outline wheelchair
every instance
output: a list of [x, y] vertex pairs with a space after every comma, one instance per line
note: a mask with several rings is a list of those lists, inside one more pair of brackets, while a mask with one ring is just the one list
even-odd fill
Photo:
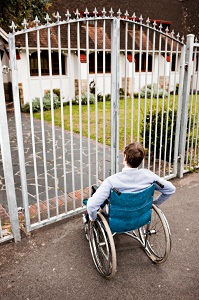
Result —
[[107, 278], [111, 278], [115, 275], [117, 268], [116, 250], [114, 240], [114, 236], [117, 234], [125, 234], [139, 242], [147, 255], [154, 263], [159, 264], [165, 262], [167, 259], [171, 249], [171, 236], [169, 226], [166, 218], [162, 211], [158, 207], [153, 204], [153, 198], [156, 182], [142, 191], [131, 193], [121, 193], [115, 189], [112, 189], [110, 194], [108, 215], [101, 207], [97, 214], [97, 218], [95, 222], [85, 221], [85, 214], [83, 217], [87, 239], [88, 239], [92, 258], [96, 268], [101, 275]]

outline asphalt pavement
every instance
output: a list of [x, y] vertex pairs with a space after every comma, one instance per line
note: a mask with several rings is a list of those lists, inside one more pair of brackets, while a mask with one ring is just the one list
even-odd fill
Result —
[[168, 259], [165, 263], [158, 265], [152, 263], [136, 241], [130, 239], [126, 236], [116, 236], [115, 240], [117, 255], [117, 272], [114, 278], [108, 280], [100, 276], [93, 264], [87, 240], [85, 239], [81, 216], [64, 220], [35, 231], [30, 236], [24, 237], [20, 243], [11, 242], [0, 246], [0, 299], [5, 300], [34, 300], [38, 299], [45, 300], [88, 300], [116, 299], [129, 300], [153, 300], [184, 300], [199, 299], [199, 240], [198, 236], [199, 220], [198, 216], [199, 210], [199, 172], [184, 175], [183, 179], [176, 178], [171, 181], [177, 188], [176, 193], [165, 203], [161, 207], [168, 220], [172, 235], [172, 250]]

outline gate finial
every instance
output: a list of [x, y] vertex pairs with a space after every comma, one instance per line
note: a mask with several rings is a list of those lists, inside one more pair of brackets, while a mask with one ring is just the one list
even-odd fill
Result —
[[143, 18], [141, 14], [139, 20], [140, 20], [140, 24], [142, 24]]
[[8, 26], [11, 28], [13, 33], [15, 32], [15, 30], [17, 27], [13, 21], [12, 20], [11, 26]]
[[129, 19], [128, 18], [129, 15], [127, 9], [125, 13], [124, 16], [125, 14], [125, 19]]
[[112, 6], [110, 12], [109, 10], [110, 16], [111, 17], [113, 17], [114, 12], [112, 8]]
[[134, 22], [136, 18], [135, 11], [132, 16], [133, 20]]
[[52, 19], [49, 17], [49, 14], [46, 14], [46, 18], [44, 18], [46, 21], [47, 25], [50, 23], [48, 22]]
[[88, 18], [89, 12], [87, 8], [86, 9], [84, 13], [86, 16], [86, 18]]
[[27, 25], [28, 25], [27, 21], [24, 17], [24, 19], [22, 23], [23, 28], [24, 26], [24, 30], [27, 29]]
[[153, 28], [156, 29], [157, 24], [155, 19], [153, 23]]
[[122, 14], [120, 8], [117, 13], [118, 17], [119, 19], [121, 15]]
[[147, 26], [149, 27], [150, 21], [149, 16], [146, 21]]
[[56, 23], [59, 23], [61, 18], [61, 15], [60, 17], [59, 12], [57, 12], [55, 16], [56, 20], [57, 19]]
[[69, 20], [71, 15], [69, 12], [68, 8], [67, 11], [68, 12], [64, 15], [68, 18], [66, 19]]
[[79, 19], [80, 14], [78, 9], [76, 9], [75, 16], [76, 14], [76, 19]]
[[36, 15], [34, 22], [33, 20], [34, 24], [35, 22], [35, 27], [38, 27], [38, 25], [40, 22], [40, 21]]
[[93, 12], [96, 19], [98, 12], [96, 8], [96, 6]]
[[104, 18], [106, 14], [106, 11], [104, 7], [103, 8], [102, 12], [103, 16]]

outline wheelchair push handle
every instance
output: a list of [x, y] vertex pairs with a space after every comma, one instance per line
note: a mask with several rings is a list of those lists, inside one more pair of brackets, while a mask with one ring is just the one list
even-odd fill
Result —
[[154, 183], [155, 183], [161, 187], [161, 188], [165, 188], [163, 187], [165, 186], [158, 181], [154, 181]]

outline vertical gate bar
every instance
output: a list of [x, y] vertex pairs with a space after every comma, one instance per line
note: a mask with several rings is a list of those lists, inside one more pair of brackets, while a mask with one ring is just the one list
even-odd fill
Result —
[[[65, 128], [64, 115], [63, 96], [63, 91], [62, 72], [62, 60], [61, 41], [61, 27], [59, 23], [57, 27], [58, 33], [58, 47], [59, 65], [59, 75], [60, 89], [60, 93], [61, 111], [61, 119], [62, 145], [62, 152], [63, 168], [64, 186], [64, 198], [65, 208], [65, 212], [67, 212], [67, 190], [66, 171], [66, 164], [65, 145]], [[64, 62], [65, 64], [65, 61]]]
[[98, 85], [98, 55], [97, 57], [98, 41], [97, 26], [98, 24], [96, 19], [94, 22], [94, 35], [95, 39], [94, 40], [95, 48], [94, 52], [95, 50], [95, 132], [96, 136], [95, 140], [96, 148], [96, 184], [98, 184], [98, 178], [99, 174], [98, 169], [99, 164], [98, 147], [98, 134], [99, 136], [98, 127], [98, 99], [97, 95]]
[[[196, 134], [195, 141], [194, 152], [194, 156], [193, 161], [194, 159], [194, 165], [198, 165], [199, 161], [198, 162], [196, 156], [198, 141], [198, 133], [199, 117], [199, 103], [197, 102], [198, 98], [198, 86], [199, 82], [198, 84], [199, 78], [199, 58], [197, 61], [196, 71], [197, 69], [196, 83], [196, 87], [195, 91], [196, 89], [195, 95], [196, 109], [198, 106], [198, 111], [196, 111], [196, 114], [198, 114], [198, 118], [196, 118], [196, 123], [197, 121], [196, 128]], [[198, 56], [198, 51], [196, 52], [197, 54]], [[196, 57], [198, 57], [197, 55]]]
[[119, 168], [119, 150], [118, 146], [119, 126], [119, 60], [120, 50], [119, 52], [120, 46], [120, 19], [118, 18], [113, 18], [112, 23], [112, 32], [111, 37], [112, 35], [111, 48], [111, 83], [111, 174], [118, 172]]
[[[198, 71], [196, 76], [195, 71], [196, 69], [197, 71], [197, 66], [196, 68], [197, 62], [197, 49], [195, 46], [194, 57], [193, 71], [192, 86], [192, 95], [194, 103], [194, 107], [193, 120], [191, 117], [190, 121], [192, 124], [192, 130], [191, 145], [191, 149], [190, 154], [191, 152], [190, 159], [190, 168], [192, 167], [193, 151], [195, 136], [195, 132], [194, 134], [195, 128], [196, 117], [197, 101], [197, 97], [198, 79]], [[194, 98], [193, 87], [195, 81], [195, 96]], [[195, 161], [194, 161], [193, 165], [194, 165]]]
[[[77, 25], [77, 43], [78, 61], [78, 75], [79, 99], [79, 122], [80, 140], [80, 180], [81, 198], [82, 202], [83, 200], [83, 158], [82, 153], [83, 155], [82, 142], [82, 107], [81, 96], [82, 92], [81, 81], [81, 70], [80, 51], [80, 46], [81, 48], [80, 39], [80, 23], [78, 20]], [[76, 204], [75, 203], [74, 209], [76, 208]]]
[[[163, 83], [163, 91], [162, 102], [162, 106], [161, 123], [160, 140], [159, 158], [159, 176], [160, 174], [161, 167], [162, 153], [163, 137], [163, 128], [164, 120], [165, 98], [165, 92], [166, 76], [166, 59], [168, 43], [168, 38], [166, 35], [165, 42], [165, 47], [164, 51], [165, 55], [164, 60], [164, 71], [163, 78], [164, 76]], [[164, 173], [164, 166], [163, 168], [163, 175]]]
[[[175, 70], [173, 87], [174, 87], [173, 91], [172, 108], [172, 120], [171, 122], [173, 125], [176, 124], [176, 120], [174, 119], [175, 117], [174, 113], [176, 109], [175, 107], [176, 103], [176, 88], [177, 76], [178, 66], [179, 48], [179, 43], [176, 43], [175, 58]], [[171, 126], [170, 138], [169, 153], [169, 166], [168, 164], [169, 173], [168, 175], [172, 174], [171, 173], [171, 162], [172, 152], [173, 154], [173, 174], [175, 174], [174, 171], [174, 166], [175, 162], [177, 159], [178, 158], [174, 156], [173, 142], [174, 126]], [[174, 59], [172, 54], [171, 59], [171, 69], [172, 67], [173, 59]], [[174, 122], [175, 120], [175, 124]], [[175, 146], [174, 147], [175, 149]]]
[[131, 142], [133, 142], [134, 138], [134, 103], [135, 81], [135, 21], [134, 19], [133, 25], [132, 42], [132, 88], [131, 105]]
[[[187, 125], [188, 129], [188, 136], [186, 142], [186, 147], [185, 164], [185, 169], [188, 169], [189, 160], [189, 158], [191, 162], [191, 151], [190, 147], [191, 131], [192, 116], [193, 104], [193, 92], [194, 76], [194, 72], [193, 70], [195, 58], [194, 59], [192, 68], [193, 74], [191, 75], [192, 79], [192, 87], [190, 82], [190, 94], [188, 104], [189, 102], [188, 117], [188, 121]], [[193, 60], [194, 53], [193, 51], [192, 60]]]
[[139, 88], [138, 99], [138, 103], [137, 110], [138, 108], [137, 115], [138, 113], [137, 130], [137, 140], [139, 143], [140, 139], [140, 108], [141, 108], [140, 106], [141, 98], [140, 94], [141, 88], [142, 70], [142, 28], [143, 30], [142, 25], [142, 17], [140, 17], [140, 21], [139, 25], [140, 33], [139, 50]]
[[[158, 119], [159, 101], [159, 92], [160, 74], [160, 62], [161, 58], [162, 40], [162, 36], [163, 35], [159, 34], [159, 40], [158, 57], [158, 63], [157, 80], [157, 84], [158, 86], [157, 91], [156, 104], [156, 108], [155, 129], [155, 133], [154, 150], [154, 161], [153, 170], [156, 174], [156, 157], [157, 139], [157, 133]], [[151, 140], [149, 140], [149, 145], [151, 145]], [[150, 131], [150, 135], [151, 137], [151, 133]], [[159, 171], [158, 174], [160, 175]], [[151, 118], [150, 121], [151, 123]]]
[[[12, 231], [15, 242], [19, 241], [21, 240], [19, 223], [17, 206], [15, 188], [13, 170], [11, 154], [9, 134], [8, 128], [8, 124], [6, 112], [5, 98], [3, 82], [2, 69], [2, 62], [0, 57], [0, 114], [0, 142], [2, 154], [2, 160], [5, 179], [6, 191], [8, 206], [9, 210], [10, 220]], [[0, 223], [0, 228], [1, 234], [0, 238], [2, 238], [2, 228]]]
[[55, 189], [56, 207], [56, 213], [57, 217], [59, 213], [58, 200], [58, 191], [57, 186], [58, 180], [57, 175], [57, 171], [56, 152], [56, 145], [55, 130], [54, 111], [53, 91], [52, 74], [52, 60], [51, 53], [52, 49], [51, 48], [51, 32], [49, 24], [47, 24], [47, 31], [48, 49], [49, 68], [50, 86], [51, 104], [51, 111], [52, 127], [52, 131], [53, 149], [53, 156], [54, 164], [53, 162], [54, 168], [54, 177]]
[[[167, 152], [168, 136], [169, 136], [168, 129], [169, 116], [170, 106], [170, 100], [171, 82], [171, 65], [172, 61], [173, 45], [173, 40], [171, 40], [171, 44], [170, 51], [168, 50], [169, 55], [171, 59], [169, 65], [169, 83], [168, 88], [167, 103], [167, 107], [166, 122], [166, 126], [165, 141], [165, 145], [164, 162], [163, 173], [163, 177], [165, 177], [166, 173], [166, 166]], [[169, 159], [168, 163], [170, 166], [170, 156]], [[171, 127], [172, 129], [173, 125], [173, 123]], [[168, 171], [169, 173], [169, 168]], [[166, 59], [166, 56], [165, 57]], [[171, 140], [171, 137], [170, 138]]]
[[41, 64], [41, 59], [40, 40], [40, 32], [38, 28], [36, 32], [37, 38], [37, 48], [38, 66], [38, 72], [39, 90], [40, 108], [41, 122], [42, 140], [42, 148], [43, 154], [44, 170], [45, 184], [46, 198], [47, 204], [47, 208], [48, 220], [50, 217], [49, 196], [48, 189], [47, 165], [46, 152], [45, 135], [44, 116], [43, 102], [42, 95], [42, 83]]
[[[154, 82], [155, 64], [155, 59], [156, 41], [156, 32], [154, 29], [153, 33], [153, 37], [152, 54], [152, 68], [151, 83], [152, 89], [151, 93], [151, 97], [150, 102], [151, 102], [150, 109], [150, 127], [149, 131], [148, 150], [148, 169], [150, 169], [151, 151], [151, 140], [152, 122], [152, 111], [154, 106], [153, 101], [154, 103], [153, 96], [153, 90], [154, 90], [153, 86]], [[155, 169], [152, 170], [155, 172]]]
[[12, 73], [12, 86], [13, 94], [14, 106], [15, 120], [17, 139], [18, 150], [19, 160], [20, 169], [21, 181], [22, 192], [23, 204], [25, 211], [25, 218], [26, 228], [29, 232], [30, 228], [30, 218], [28, 200], [27, 182], [25, 165], [24, 146], [23, 141], [22, 124], [20, 106], [19, 91], [17, 75], [18, 76], [16, 57], [15, 38], [14, 34], [9, 34], [9, 44], [10, 62]]
[[126, 147], [126, 143], [127, 127], [127, 59], [128, 43], [128, 22], [125, 22], [125, 67], [124, 84], [124, 124], [121, 125], [124, 126], [124, 147], [122, 148]]
[[90, 94], [89, 77], [89, 22], [90, 21], [86, 20], [86, 49], [87, 73], [87, 99], [88, 97], [87, 106], [87, 115], [88, 137], [88, 181], [89, 183], [88, 185], [90, 188], [91, 184], [91, 157], [90, 140], [90, 134], [91, 136], [90, 129], [90, 123], [91, 119], [90, 110]]
[[180, 159], [178, 175], [180, 177], [183, 177], [184, 167], [185, 150], [186, 140], [187, 125], [188, 115], [188, 111], [189, 93], [190, 91], [191, 73], [192, 57], [193, 53], [194, 35], [190, 34], [187, 37], [187, 43], [185, 61], [187, 68], [185, 69], [184, 80], [183, 96], [182, 101], [182, 110], [181, 125], [180, 132], [179, 153]]
[[[146, 42], [146, 62], [145, 79], [145, 90], [144, 107], [144, 131], [143, 142], [143, 146], [145, 149], [146, 135], [145, 129], [146, 127], [146, 118], [147, 102], [147, 88], [148, 72], [148, 63], [149, 47], [149, 22], [147, 27]], [[152, 98], [151, 98], [150, 103], [150, 110], [152, 110]], [[142, 167], [144, 167], [145, 162], [145, 158], [142, 163]], [[153, 88], [152, 87], [151, 93], [151, 97], [152, 97], [153, 92]]]
[[[71, 153], [72, 177], [72, 191], [74, 192], [75, 190], [75, 184], [74, 167], [74, 151], [73, 144], [74, 146], [73, 129], [73, 113], [72, 96], [72, 92], [70, 88], [69, 90], [69, 101], [70, 119], [70, 133], [71, 149]], [[68, 24], [68, 63], [68, 70], [72, 70], [72, 66], [71, 51], [71, 27], [69, 22]], [[71, 87], [73, 84], [71, 76], [69, 76], [69, 86]], [[75, 206], [75, 195], [72, 193], [73, 206]]]
[[[194, 100], [194, 83], [195, 75], [194, 73], [196, 65], [196, 47], [193, 52], [193, 69], [192, 80], [191, 93], [190, 110], [189, 127], [188, 139], [187, 146], [190, 150], [189, 166], [191, 169], [192, 165], [192, 157], [193, 145], [194, 131], [195, 115], [196, 107], [196, 103]], [[188, 154], [186, 160], [186, 161], [188, 165]], [[186, 152], [188, 153], [188, 151]]]
[[184, 83], [185, 63], [186, 47], [184, 44], [181, 46], [180, 65], [179, 80], [178, 99], [177, 115], [176, 124], [175, 140], [174, 157], [175, 159], [173, 169], [174, 167], [174, 174], [177, 174], [178, 177], [181, 177], [181, 168], [180, 163], [181, 165], [180, 158], [180, 147], [179, 145], [181, 141], [180, 138], [181, 119], [182, 117], [182, 103], [183, 91]]
[[32, 147], [33, 155], [34, 177], [35, 175], [34, 182], [35, 180], [36, 197], [37, 201], [38, 219], [39, 223], [41, 221], [40, 212], [40, 204], [39, 195], [38, 182], [37, 163], [36, 155], [35, 136], [34, 124], [33, 115], [33, 109], [31, 93], [30, 82], [30, 73], [29, 58], [28, 34], [26, 31], [25, 36], [26, 50], [27, 66], [28, 80], [28, 84], [30, 99], [30, 115], [31, 133]]
[[106, 86], [106, 82], [105, 78], [106, 72], [106, 35], [106, 22], [107, 21], [103, 20], [103, 180], [105, 179], [106, 175], [106, 100], [105, 96]]

